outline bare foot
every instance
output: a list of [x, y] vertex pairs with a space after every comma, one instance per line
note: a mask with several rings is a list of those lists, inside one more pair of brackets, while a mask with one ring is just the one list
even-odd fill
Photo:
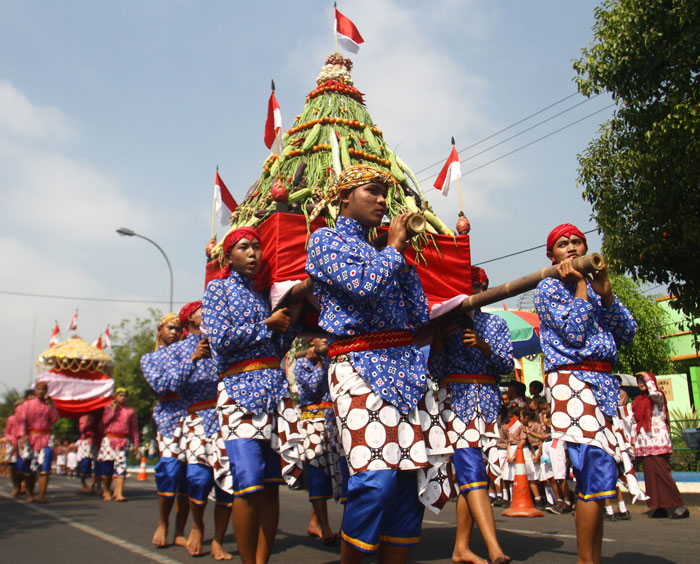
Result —
[[310, 536], [315, 536], [321, 539], [323, 539], [323, 533], [320, 526], [319, 526], [317, 522], [314, 524], [310, 523], [307, 529], [307, 534]]
[[24, 500], [28, 503], [32, 503], [36, 501], [37, 500], [33, 497], [27, 496], [26, 500]]
[[152, 544], [156, 546], [161, 548], [167, 546], [167, 524], [159, 523], [157, 528], [153, 536], [152, 540]]
[[214, 539], [211, 544], [211, 548], [210, 555], [216, 560], [233, 560], [233, 555], [227, 552], [219, 542]]
[[177, 535], [174, 537], [173, 544], [176, 546], [187, 547], [187, 538], [183, 535]]
[[20, 492], [19, 488], [14, 488], [11, 495], [13, 497], [19, 497], [21, 492]]
[[111, 501], [112, 499], [112, 497], [109, 491], [104, 491], [102, 494], [103, 500], [107, 501]]
[[188, 539], [187, 544], [187, 549], [191, 556], [198, 556], [201, 554], [203, 546], [203, 531], [193, 526]]
[[492, 564], [507, 564], [511, 562], [511, 558], [504, 554], [501, 556], [497, 557], [494, 559], [492, 559]]
[[322, 531], [321, 540], [322, 544], [327, 545], [331, 545], [336, 543], [337, 538], [337, 534], [333, 533], [330, 527], [323, 527]]
[[41, 498], [37, 498], [36, 501], [38, 503], [45, 504], [49, 503], [49, 501], [48, 499], [44, 497], [39, 497]]
[[85, 483], [81, 483], [81, 488], [82, 492], [88, 493], [90, 492], [90, 488]]
[[452, 556], [452, 561], [456, 563], [484, 564], [489, 564], [488, 561], [483, 559], [479, 557], [469, 549], [457, 549], [456, 546]]
[[116, 497], [115, 495], [114, 500], [114, 501], [121, 502], [125, 502], [129, 499], [123, 496], [120, 496]]

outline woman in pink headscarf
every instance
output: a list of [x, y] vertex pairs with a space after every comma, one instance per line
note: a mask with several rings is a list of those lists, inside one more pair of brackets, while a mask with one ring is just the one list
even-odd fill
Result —
[[669, 516], [669, 508], [673, 510], [670, 515], [672, 519], [681, 519], [689, 517], [689, 511], [685, 506], [676, 484], [671, 474], [669, 459], [673, 450], [670, 436], [669, 419], [665, 395], [659, 390], [655, 375], [650, 372], [640, 372], [636, 375], [641, 394], [634, 399], [632, 406], [633, 415], [631, 427], [635, 458], [642, 461], [646, 493], [649, 497], [647, 503], [651, 510], [649, 518], [664, 518]]

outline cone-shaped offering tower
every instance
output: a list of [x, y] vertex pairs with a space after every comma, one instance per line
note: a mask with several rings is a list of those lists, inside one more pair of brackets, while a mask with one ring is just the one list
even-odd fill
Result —
[[[323, 225], [333, 226], [339, 210], [327, 198], [342, 170], [354, 164], [366, 164], [390, 173], [395, 181], [387, 196], [388, 214], [390, 218], [405, 212], [421, 212], [427, 221], [427, 232], [413, 239], [413, 249], [409, 251], [408, 260], [433, 267], [432, 276], [425, 267], [419, 272], [430, 301], [434, 304], [454, 295], [471, 293], [469, 243], [468, 235], [456, 236], [433, 212], [423, 193], [418, 180], [407, 164], [387, 146], [381, 130], [377, 128], [364, 103], [364, 95], [353, 84], [351, 77], [352, 62], [338, 53], [328, 57], [316, 81], [317, 87], [307, 95], [305, 106], [290, 129], [282, 136], [278, 155], [276, 146], [264, 163], [262, 173], [231, 217], [232, 229], [242, 226], [256, 226], [263, 232], [263, 249], [265, 266], [261, 273], [263, 286], [270, 286], [280, 281], [305, 278], [305, 244], [309, 233]], [[220, 243], [211, 250], [211, 261], [207, 268], [207, 280], [215, 275], [223, 260]], [[436, 267], [450, 266], [452, 279], [447, 275], [446, 286], [437, 278]], [[433, 276], [434, 284], [427, 281]]]

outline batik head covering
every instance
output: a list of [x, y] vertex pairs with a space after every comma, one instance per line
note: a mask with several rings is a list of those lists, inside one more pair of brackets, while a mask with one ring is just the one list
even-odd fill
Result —
[[118, 387], [117, 389], [116, 387], [114, 394], [115, 396], [121, 393], [127, 394], [128, 396], [128, 390], [124, 387]]
[[166, 325], [170, 323], [175, 323], [181, 326], [178, 314], [172, 312], [166, 314], [162, 316], [157, 325], [157, 330], [155, 350], [158, 350], [163, 344], [160, 335], [160, 329]]
[[551, 253], [554, 245], [559, 238], [564, 237], [570, 237], [571, 235], [575, 235], [582, 239], [587, 247], [586, 236], [574, 225], [569, 223], [565, 223], [554, 228], [547, 237], [547, 252]]
[[338, 204], [340, 200], [341, 192], [345, 190], [350, 190], [369, 183], [376, 182], [391, 187], [395, 182], [393, 176], [387, 172], [378, 169], [368, 165], [360, 164], [354, 164], [344, 169], [341, 173], [336, 181], [330, 185], [326, 191], [326, 196], [316, 206], [310, 215], [309, 220], [312, 221], [318, 216], [326, 205], [331, 204]]

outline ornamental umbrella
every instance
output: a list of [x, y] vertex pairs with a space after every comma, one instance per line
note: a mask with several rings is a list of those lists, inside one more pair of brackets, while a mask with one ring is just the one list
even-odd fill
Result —
[[539, 337], [540, 322], [537, 314], [523, 311], [495, 309], [487, 312], [497, 315], [505, 320], [508, 326], [513, 346], [513, 356], [517, 358], [541, 352]]
[[78, 417], [83, 414], [103, 407], [111, 401], [114, 389], [114, 381], [109, 376], [113, 373], [114, 362], [107, 353], [85, 342], [76, 335], [65, 341], [51, 347], [39, 355], [36, 368], [39, 373], [36, 380], [47, 382], [49, 394], [62, 417]]

